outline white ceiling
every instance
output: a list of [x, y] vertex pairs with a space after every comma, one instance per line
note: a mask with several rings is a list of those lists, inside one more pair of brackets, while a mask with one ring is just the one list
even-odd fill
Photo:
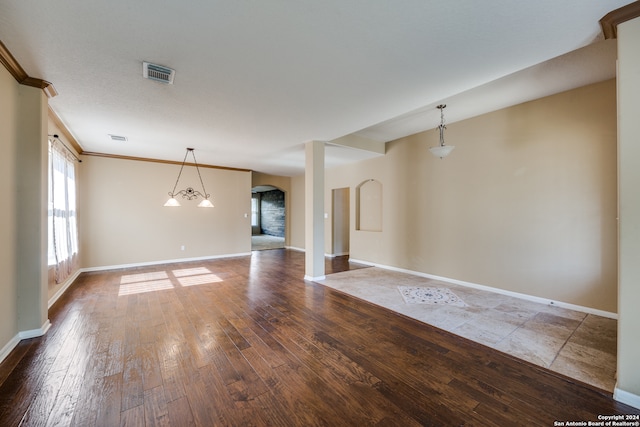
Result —
[[[270, 174], [291, 175], [303, 172], [305, 141], [330, 141], [352, 134], [384, 142], [438, 126], [437, 104], [446, 103], [445, 117], [448, 123], [615, 76], [615, 42], [603, 42], [598, 21], [607, 13], [631, 2], [627, 0], [539, 0], [535, 2], [516, 2], [512, 0], [458, 1], [414, 0], [384, 1], [358, 0], [191, 0], [114, 0], [107, 2], [67, 1], [0, 0], [0, 39], [30, 76], [52, 82], [59, 94], [49, 103], [85, 151], [181, 161], [186, 147], [195, 147], [199, 163], [250, 169]], [[377, 155], [366, 151], [329, 144], [326, 163], [328, 167]], [[142, 61], [153, 62], [176, 69], [175, 84], [167, 85], [142, 78]], [[112, 142], [108, 134], [127, 136], [128, 142]]]

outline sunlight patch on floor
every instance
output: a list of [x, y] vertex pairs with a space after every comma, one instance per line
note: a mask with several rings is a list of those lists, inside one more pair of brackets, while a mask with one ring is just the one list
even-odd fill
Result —
[[118, 295], [121, 296], [149, 292], [171, 289], [175, 288], [169, 279], [165, 279], [163, 280], [153, 280], [137, 282], [138, 283], [121, 284], [120, 286]]
[[174, 276], [177, 277], [191, 276], [207, 274], [212, 273], [208, 268], [204, 267], [196, 267], [198, 268], [193, 268], [173, 270], [171, 271]]
[[192, 286], [205, 284], [222, 282], [223, 280], [218, 276], [214, 274], [206, 274], [202, 275], [187, 277], [181, 277], [177, 279], [181, 286]]
[[151, 281], [155, 280], [168, 279], [168, 274], [164, 271], [159, 271], [155, 272], [152, 272], [135, 274], [123, 275], [120, 281], [121, 284], [133, 283]]
[[158, 291], [169, 290], [179, 286], [186, 287], [223, 282], [221, 277], [213, 273], [207, 267], [195, 267], [197, 268], [177, 269], [168, 271], [160, 271], [123, 275], [120, 279], [119, 296]]

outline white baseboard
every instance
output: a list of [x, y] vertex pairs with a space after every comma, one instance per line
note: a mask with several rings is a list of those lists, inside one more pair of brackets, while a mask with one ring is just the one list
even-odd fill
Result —
[[[316, 281], [325, 280], [326, 276], [325, 275], [321, 276], [313, 276], [305, 275], [304, 278], [305, 281]], [[286, 246], [285, 249], [287, 249], [302, 252], [306, 252], [305, 248], [301, 248], [290, 246]], [[324, 254], [325, 257], [333, 258], [336, 255], [328, 254]]]
[[616, 401], [620, 402], [638, 409], [640, 409], [640, 396], [620, 389], [616, 385], [613, 396]]
[[349, 252], [341, 252], [343, 253], [326, 254], [324, 255], [331, 258], [335, 258], [336, 257], [349, 255]]
[[0, 362], [1, 364], [4, 360], [18, 344], [20, 341], [19, 335], [15, 335], [7, 344], [0, 349]]
[[40, 328], [24, 331], [19, 332], [17, 336], [20, 340], [38, 337], [44, 335], [48, 330], [52, 326], [48, 318]]
[[250, 256], [252, 252], [242, 252], [244, 253], [227, 254], [211, 256], [196, 257], [190, 258], [185, 258], [166, 260], [146, 262], [115, 265], [105, 266], [91, 267], [80, 269], [84, 272], [102, 271], [120, 269], [140, 267], [185, 262], [219, 259], [235, 257]]
[[552, 300], [493, 287], [430, 274], [371, 262], [362, 260], [350, 259], [350, 262], [358, 263], [388, 270], [400, 272], [459, 285], [496, 293], [547, 305], [551, 305], [576, 311], [597, 315], [603, 317], [614, 319], [618, 319], [618, 314], [583, 306], [573, 304], [560, 301]]
[[0, 350], [0, 362], [1, 364], [4, 360], [19, 343], [21, 340], [26, 339], [38, 337], [44, 335], [48, 330], [52, 326], [48, 318], [46, 321], [40, 328], [26, 331], [21, 331], [17, 334], [6, 344]]
[[73, 283], [77, 278], [84, 270], [82, 269], [77, 269], [74, 274], [68, 277], [64, 283], [53, 296], [49, 299], [48, 304], [48, 308], [49, 310], [52, 306], [64, 293]]

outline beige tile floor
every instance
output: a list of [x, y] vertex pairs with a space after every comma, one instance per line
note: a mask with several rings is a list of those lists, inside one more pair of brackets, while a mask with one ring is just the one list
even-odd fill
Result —
[[[617, 321], [612, 319], [490, 292], [374, 267], [369, 267], [328, 275], [326, 279], [318, 282], [346, 293], [472, 340], [607, 391], [612, 392], [615, 386]], [[416, 286], [449, 288], [466, 303], [466, 307], [426, 304], [405, 304], [397, 286]]]

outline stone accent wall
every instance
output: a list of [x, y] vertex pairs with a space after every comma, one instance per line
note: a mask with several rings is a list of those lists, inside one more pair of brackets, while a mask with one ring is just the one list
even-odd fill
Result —
[[284, 192], [277, 190], [271, 190], [273, 191], [261, 192], [261, 218], [262, 234], [270, 235], [280, 237], [284, 237], [285, 233], [285, 211]]

